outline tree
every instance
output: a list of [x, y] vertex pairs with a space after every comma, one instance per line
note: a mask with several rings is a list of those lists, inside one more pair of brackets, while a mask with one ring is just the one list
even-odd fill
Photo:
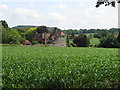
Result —
[[78, 46], [76, 47], [88, 47], [90, 43], [90, 42], [86, 35], [82, 34], [78, 35], [80, 36], [74, 38], [73, 42]]
[[47, 34], [48, 30], [46, 26], [40, 26], [38, 27], [37, 28], [37, 32], [40, 33], [45, 33], [46, 32]]
[[26, 33], [26, 39], [30, 41], [32, 41], [32, 38], [35, 36], [36, 30], [35, 28], [33, 28], [29, 29]]
[[120, 47], [120, 43], [119, 45], [117, 38], [111, 35], [110, 35], [106, 37], [105, 37], [100, 40], [100, 47], [109, 48], [119, 48]]
[[100, 38], [105, 37], [109, 34], [111, 34], [107, 32], [109, 31], [104, 30], [98, 33], [95, 33], [94, 36], [94, 38]]
[[106, 6], [112, 5], [110, 6], [114, 7], [115, 7], [116, 2], [117, 3], [120, 3], [120, 0], [97, 0], [96, 7], [98, 7], [103, 4]]
[[0, 23], [1, 23], [3, 28], [9, 28], [7, 22], [5, 20], [1, 20]]
[[75, 36], [73, 32], [71, 35], [71, 37], [74, 37]]
[[56, 27], [55, 26], [54, 31], [61, 31], [61, 29], [60, 29]]
[[6, 21], [5, 20], [1, 20], [0, 22], [2, 25], [2, 29], [0, 33], [2, 32], [2, 43], [16, 44], [20, 44], [21, 41], [22, 43], [23, 38], [22, 37], [16, 29], [13, 29], [9, 28], [9, 27]]
[[67, 34], [67, 44], [69, 47], [69, 36]]
[[120, 29], [119, 32], [117, 39], [120, 44]]
[[95, 33], [94, 36], [94, 38], [101, 38], [101, 35], [99, 33]]
[[2, 37], [2, 43], [16, 44], [20, 44], [23, 40], [23, 39], [20, 34], [19, 34], [17, 30], [12, 29], [8, 28], [8, 29], [3, 28]]
[[75, 36], [74, 32], [72, 32], [70, 38], [71, 39], [73, 39]]
[[19, 28], [17, 29], [16, 29], [23, 38], [26, 38], [26, 34], [28, 33], [28, 30], [32, 29], [30, 28]]

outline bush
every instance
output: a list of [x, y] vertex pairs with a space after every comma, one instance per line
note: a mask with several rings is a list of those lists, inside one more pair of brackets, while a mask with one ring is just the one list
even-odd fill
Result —
[[69, 44], [73, 47], [77, 47], [77, 45], [73, 43], [71, 43]]
[[119, 32], [117, 39], [120, 44], [120, 29]]
[[90, 45], [90, 47], [93, 47], [93, 45]]
[[[94, 34], [94, 38], [102, 38], [102, 37], [106, 37], [108, 35], [108, 32], [107, 31], [101, 31], [101, 32], [97, 33]], [[110, 33], [109, 33], [110, 34]]]
[[40, 26], [38, 27], [37, 28], [37, 32], [40, 33], [45, 33], [46, 32], [47, 34], [48, 30], [46, 26]]
[[27, 40], [32, 41], [32, 39], [35, 35], [36, 31], [34, 30], [28, 30], [28, 31], [26, 35]]
[[47, 47], [51, 46], [48, 44], [43, 45], [46, 47]]
[[32, 41], [33, 46], [34, 45], [39, 44], [39, 42], [37, 41]]
[[94, 36], [94, 38], [101, 38], [101, 35], [97, 33], [95, 33]]
[[19, 44], [24, 40], [20, 34], [19, 34], [17, 30], [11, 29], [8, 28], [8, 29], [3, 28], [2, 35], [2, 43], [15, 44]]
[[109, 48], [116, 48], [120, 47], [120, 42], [119, 44], [117, 38], [111, 35], [110, 35], [106, 37], [105, 37], [100, 40], [100, 47]]
[[88, 47], [90, 43], [89, 38], [86, 37], [88, 36], [81, 34], [80, 35], [73, 40], [73, 41], [77, 46], [78, 47]]

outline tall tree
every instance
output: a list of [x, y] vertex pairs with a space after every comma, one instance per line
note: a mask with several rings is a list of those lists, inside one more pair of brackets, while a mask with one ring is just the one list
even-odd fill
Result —
[[8, 25], [6, 21], [5, 20], [1, 20], [0, 22], [2, 25], [2, 27], [7, 28], [8, 28]]
[[46, 26], [40, 26], [38, 27], [37, 28], [37, 32], [40, 33], [45, 33], [46, 32], [47, 34], [48, 30]]
[[120, 47], [118, 41], [116, 37], [110, 35], [106, 37], [103, 37], [100, 41], [100, 47], [109, 48], [119, 48]]
[[76, 47], [88, 47], [90, 43], [90, 42], [86, 35], [82, 34], [78, 35], [80, 36], [74, 38], [73, 42], [78, 46]]
[[119, 32], [117, 39], [120, 44], [120, 28], [119, 30], [118, 28]]

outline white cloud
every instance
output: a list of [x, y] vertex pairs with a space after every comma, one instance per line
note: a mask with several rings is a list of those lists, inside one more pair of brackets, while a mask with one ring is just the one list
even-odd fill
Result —
[[0, 4], [0, 18], [1, 20], [5, 20], [7, 15], [9, 11], [7, 10], [9, 10], [8, 5], [4, 4]]
[[63, 10], [69, 8], [64, 4], [61, 3], [55, 6], [50, 6], [53, 8], [62, 9]]
[[[0, 19], [3, 19], [7, 20], [10, 25], [10, 26], [14, 26], [18, 24], [24, 24], [43, 25], [52, 26], [56, 26], [62, 29], [67, 28], [78, 28], [76, 29], [85, 28], [106, 28], [117, 27], [118, 23], [117, 8], [107, 7], [106, 7], [103, 5], [98, 8], [95, 8], [94, 3], [91, 4], [93, 4], [92, 6], [88, 3], [87, 3], [82, 0], [81, 0], [80, 3], [70, 3], [72, 2], [66, 3], [62, 2], [55, 4], [57, 3], [47, 3], [38, 7], [34, 7], [36, 6], [35, 3], [29, 3], [21, 5], [24, 7], [13, 7], [6, 4], [0, 4]], [[42, 4], [44, 4], [39, 2], [38, 5]], [[49, 8], [47, 8], [51, 6], [53, 7]], [[19, 6], [21, 4], [17, 5]], [[10, 5], [12, 5], [11, 3]], [[9, 8], [7, 7], [9, 6]]]
[[37, 11], [23, 8], [17, 8], [14, 10], [15, 12], [18, 16], [17, 18], [20, 18], [21, 23], [35, 24], [40, 25], [42, 24], [43, 25], [55, 26], [59, 27], [63, 29], [64, 28], [74, 28], [78, 29], [83, 28], [108, 28], [117, 27], [117, 12], [114, 8], [113, 10], [115, 11], [108, 11], [110, 10], [109, 8], [105, 8], [103, 9], [102, 7], [98, 9], [91, 7], [89, 8], [80, 9], [78, 10], [73, 8], [69, 9], [68, 8], [65, 12], [64, 9], [62, 12], [56, 11], [58, 12], [48, 12], [44, 14], [41, 11], [40, 15]]
[[[46, 0], [9, 0], [9, 2], [79, 2], [79, 0], [73, 0], [75, 1], [71, 0], [48, 0], [50, 1]], [[3, 2], [8, 2], [8, 0], [0, 0]]]
[[66, 16], [55, 12], [51, 12], [50, 15], [51, 18], [58, 20], [65, 20], [66, 18]]
[[35, 4], [31, 3], [29, 3], [28, 6], [32, 8], [35, 8]]
[[7, 10], [8, 8], [8, 6], [4, 4], [0, 4], [0, 10]]
[[85, 5], [84, 2], [80, 2], [79, 5], [81, 7], [83, 7]]
[[28, 9], [22, 8], [15, 8], [14, 11], [17, 15], [24, 16], [28, 17], [29, 16], [37, 18], [41, 17], [40, 16], [37, 12], [38, 11]]
[[4, 17], [3, 16], [2, 12], [1, 14], [0, 12], [0, 18]]
[[118, 14], [116, 9], [114, 7], [113, 11], [109, 11], [113, 9], [111, 8], [107, 8], [103, 7], [105, 8], [98, 8], [100, 9], [92, 8], [87, 8], [84, 13], [85, 18], [86, 16], [85, 20], [87, 24], [88, 25], [92, 27], [94, 27], [98, 28], [96, 27], [100, 28], [105, 27], [103, 28], [108, 28], [117, 27], [118, 23], [118, 18], [117, 14]]

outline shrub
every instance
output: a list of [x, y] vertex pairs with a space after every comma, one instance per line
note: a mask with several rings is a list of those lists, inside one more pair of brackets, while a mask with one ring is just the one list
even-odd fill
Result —
[[80, 35], [73, 40], [73, 41], [77, 46], [78, 47], [88, 47], [90, 43], [90, 42], [86, 35], [80, 34]]
[[39, 44], [39, 42], [37, 41], [32, 41], [33, 46], [34, 45]]
[[116, 48], [120, 47], [120, 42], [119, 44], [117, 38], [111, 35], [110, 35], [106, 37], [105, 37], [100, 40], [100, 47], [109, 48]]
[[95, 33], [94, 36], [94, 38], [101, 38], [101, 35], [97, 33]]
[[2, 36], [2, 43], [15, 44], [20, 44], [23, 40], [22, 36], [18, 33], [18, 31], [11, 29], [3, 29]]
[[90, 45], [90, 47], [93, 47], [93, 45]]

